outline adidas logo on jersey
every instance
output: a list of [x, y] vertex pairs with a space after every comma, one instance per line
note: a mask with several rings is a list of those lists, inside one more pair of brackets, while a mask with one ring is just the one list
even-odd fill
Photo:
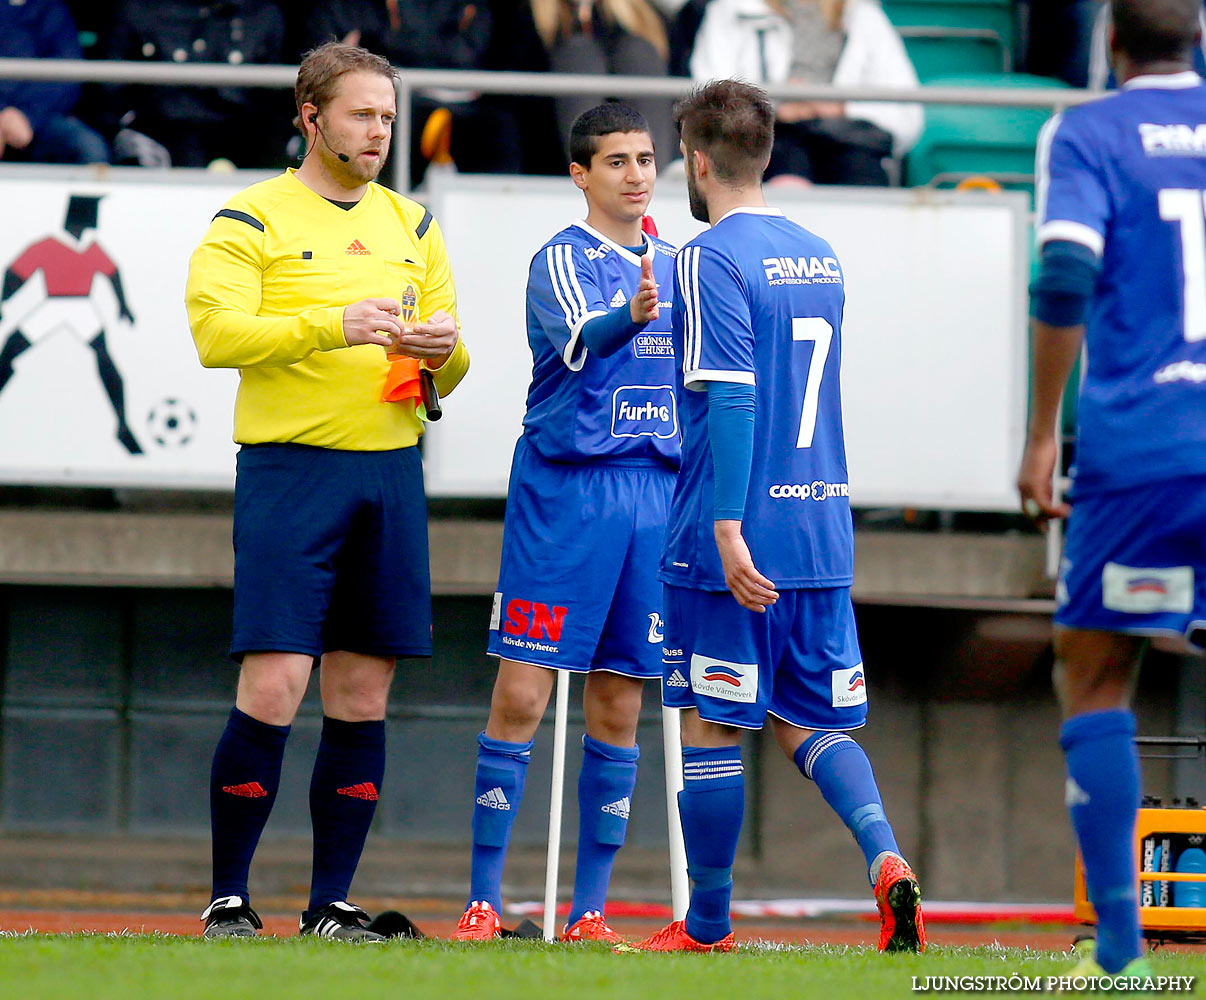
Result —
[[501, 787], [496, 787], [488, 791], [477, 797], [477, 803], [490, 808], [502, 811], [509, 811], [511, 806], [504, 793]]
[[668, 687], [685, 688], [690, 686], [688, 682], [679, 670], [675, 669], [667, 680], [665, 685]]
[[368, 255], [372, 252], [368, 249], [357, 239], [351, 242], [344, 253], [351, 255]]
[[626, 796], [621, 799], [605, 805], [601, 807], [601, 811], [618, 817], [625, 820], [629, 819], [630, 809], [630, 798]]
[[615, 294], [610, 301], [609, 306], [612, 308], [616, 308], [625, 304], [628, 300], [623, 290], [618, 288]]

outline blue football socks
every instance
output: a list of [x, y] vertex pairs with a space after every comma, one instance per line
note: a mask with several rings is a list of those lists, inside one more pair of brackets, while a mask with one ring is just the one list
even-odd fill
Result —
[[684, 788], [678, 799], [692, 889], [686, 923], [687, 933], [697, 941], [707, 944], [719, 941], [731, 932], [730, 905], [732, 890], [732, 870], [743, 819], [745, 786], [740, 746], [715, 748], [683, 747]]
[[346, 902], [377, 804], [385, 767], [385, 724], [383, 720], [353, 722], [324, 717], [321, 737], [311, 781], [309, 797], [313, 831], [313, 872], [308, 914], [333, 902]]
[[472, 822], [473, 836], [471, 879], [469, 902], [487, 901], [496, 912], [502, 913], [501, 883], [507, 848], [516, 814], [522, 799], [525, 779], [533, 742], [515, 743], [488, 738], [483, 731], [478, 738], [479, 745], [475, 781], [475, 803]]
[[1119, 709], [1081, 714], [1064, 721], [1059, 741], [1065, 753], [1068, 774], [1066, 800], [1084, 865], [1088, 894], [1098, 917], [1097, 961], [1107, 973], [1115, 973], [1143, 953], [1136, 889], [1135, 825], [1140, 796], [1139, 762], [1133, 740], [1136, 729], [1133, 712]]
[[865, 857], [870, 877], [874, 883], [873, 863], [880, 855], [888, 852], [899, 854], [897, 843], [885, 813], [870, 762], [859, 744], [844, 733], [820, 732], [812, 735], [796, 750], [793, 759], [803, 775], [815, 782], [827, 803], [851, 831]]
[[248, 900], [248, 881], [250, 864], [277, 794], [284, 751], [290, 728], [263, 723], [234, 708], [216, 748], [212, 765], [210, 791], [213, 869], [213, 887], [211, 900], [233, 895]]
[[571, 926], [587, 911], [603, 912], [615, 855], [624, 842], [636, 779], [640, 748], [614, 746], [583, 735], [584, 756], [578, 782], [579, 830], [574, 892], [567, 925]]

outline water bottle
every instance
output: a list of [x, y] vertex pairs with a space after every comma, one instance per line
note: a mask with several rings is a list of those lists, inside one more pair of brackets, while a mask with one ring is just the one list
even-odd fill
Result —
[[[1206, 907], [1206, 882], [1183, 882], [1179, 881], [1173, 884], [1173, 905], [1179, 907]], [[1175, 870], [1180, 873], [1206, 874], [1206, 851], [1199, 847], [1189, 847], [1182, 851], [1177, 859]]]

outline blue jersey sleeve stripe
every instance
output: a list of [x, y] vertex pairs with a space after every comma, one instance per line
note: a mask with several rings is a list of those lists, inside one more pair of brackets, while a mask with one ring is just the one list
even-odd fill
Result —
[[1039, 248], [1052, 241], [1070, 241], [1086, 247], [1100, 258], [1104, 252], [1104, 236], [1088, 225], [1067, 220], [1053, 220], [1040, 225], [1036, 232], [1036, 242]]

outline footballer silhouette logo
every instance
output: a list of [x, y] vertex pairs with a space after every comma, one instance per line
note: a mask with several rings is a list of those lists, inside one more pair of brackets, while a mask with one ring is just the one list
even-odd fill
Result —
[[169, 397], [154, 406], [149, 412], [147, 419], [147, 430], [152, 440], [162, 448], [182, 448], [188, 445], [194, 438], [198, 421], [194, 408], [174, 397]]
[[[144, 450], [126, 421], [124, 381], [107, 343], [114, 324], [133, 329], [135, 319], [125, 295], [119, 269], [97, 239], [99, 204], [103, 196], [74, 194], [69, 197], [62, 229], [29, 244], [4, 270], [0, 292], [0, 393], [15, 374], [14, 363], [19, 356], [63, 331], [93, 351], [97, 374], [114, 413], [116, 441], [131, 455], [141, 455]], [[111, 297], [117, 305], [117, 317], [111, 317], [101, 303]], [[109, 286], [108, 294], [96, 291], [105, 285]]]

